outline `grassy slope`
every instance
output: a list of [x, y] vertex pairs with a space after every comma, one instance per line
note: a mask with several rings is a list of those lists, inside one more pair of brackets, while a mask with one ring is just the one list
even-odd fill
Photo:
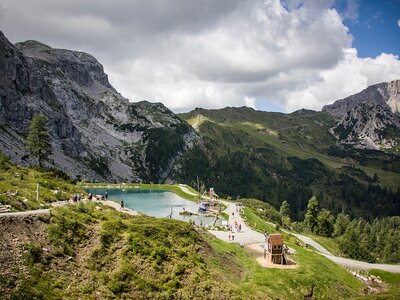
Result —
[[[388, 289], [381, 293], [373, 295], [356, 295], [354, 291], [360, 288], [360, 282], [357, 280], [341, 267], [333, 264], [331, 261], [327, 262], [327, 259], [317, 253], [306, 250], [298, 246], [300, 244], [296, 238], [281, 231], [280, 233], [284, 235], [285, 244], [297, 251], [293, 258], [300, 266], [299, 273], [306, 275], [302, 278], [304, 285], [316, 284], [316, 298], [338, 299], [342, 298], [351, 299], [399, 299], [400, 295], [400, 274], [391, 273], [378, 270], [371, 270], [368, 274], [380, 277]], [[266, 231], [270, 233], [274, 233], [278, 232], [277, 230], [256, 214], [249, 208], [244, 208], [244, 215], [248, 223], [253, 229], [261, 232]], [[331, 239], [320, 237], [310, 236], [325, 247], [335, 255], [341, 254], [335, 242]], [[341, 284], [341, 280], [337, 281], [337, 276], [342, 279], [351, 280], [347, 283], [351, 286], [354, 292], [344, 295], [346, 291]], [[284, 272], [287, 280], [287, 284], [291, 285], [292, 277], [291, 271]], [[268, 293], [277, 297], [283, 295], [269, 289]], [[269, 279], [275, 283], [280, 281], [280, 276], [277, 274], [278, 280], [273, 278]], [[331, 286], [333, 282], [336, 282], [334, 289], [339, 289], [334, 291]], [[329, 278], [331, 280], [327, 286], [326, 280]], [[316, 274], [309, 277], [314, 271]], [[264, 279], [262, 275], [259, 276]], [[307, 279], [312, 281], [306, 281]]]
[[[247, 299], [301, 299], [309, 292], [312, 285], [316, 283], [315, 294], [318, 299], [343, 299], [362, 295], [362, 284], [342, 268], [334, 264], [325, 258], [295, 245], [291, 237], [286, 239], [289, 246], [296, 250], [296, 254], [292, 257], [300, 266], [294, 270], [283, 270], [262, 268], [255, 260], [254, 256], [236, 244], [226, 243], [203, 231], [196, 231], [188, 224], [178, 221], [145, 217], [132, 217], [118, 213], [107, 207], [96, 204], [86, 204], [58, 208], [54, 209], [51, 219], [47, 220], [47, 244], [35, 247], [35, 243], [26, 244], [25, 263], [29, 271], [26, 277], [19, 275], [17, 282], [12, 284], [5, 278], [0, 278], [0, 288], [5, 298], [26, 298], [45, 295], [48, 299], [61, 297], [90, 299], [95, 297], [110, 298], [153, 298], [168, 299], [172, 298]], [[47, 252], [42, 250], [42, 246], [51, 250]]]
[[[209, 184], [213, 184], [224, 196], [232, 196], [253, 197], [269, 201], [277, 208], [284, 199], [289, 201], [294, 213], [293, 218], [301, 220], [309, 198], [313, 194], [318, 197], [322, 206], [336, 213], [344, 210], [355, 216], [361, 216], [367, 213], [367, 217], [374, 217], [396, 209], [397, 204], [384, 195], [384, 189], [380, 191], [381, 196], [372, 196], [366, 200], [359, 194], [367, 193], [368, 185], [372, 183], [390, 188], [395, 192], [400, 186], [400, 173], [386, 171], [382, 168], [394, 159], [390, 155], [379, 152], [351, 152], [356, 159], [333, 157], [327, 154], [335, 145], [335, 139], [330, 135], [329, 130], [335, 122], [328, 114], [309, 111], [301, 111], [290, 114], [271, 113], [255, 111], [249, 108], [226, 108], [219, 110], [209, 110], [197, 109], [181, 116], [198, 130], [204, 141], [209, 165], [203, 168], [205, 158], [195, 161], [200, 152], [184, 158], [184, 169], [197, 169], [197, 175]], [[177, 176], [178, 180], [193, 183], [190, 172], [181, 177]], [[379, 205], [385, 209], [368, 210], [369, 205], [373, 202], [377, 203], [382, 199]], [[375, 173], [379, 176], [377, 183], [372, 181]], [[355, 200], [351, 196], [355, 190], [359, 191]], [[353, 175], [349, 172], [349, 168], [359, 170]], [[392, 169], [399, 169], [397, 159]], [[291, 171], [294, 165], [297, 172]], [[292, 159], [298, 157], [305, 160]], [[317, 166], [320, 161], [323, 166]]]
[[[12, 210], [16, 211], [43, 208], [49, 206], [49, 202], [59, 200], [63, 200], [75, 193], [83, 193], [82, 189], [67, 181], [52, 171], [39, 170], [32, 168], [25, 168], [21, 166], [15, 165], [9, 162], [8, 158], [0, 154], [0, 203], [12, 206]], [[40, 193], [39, 201], [36, 201], [37, 182], [40, 186]], [[16, 195], [16, 191], [18, 191], [18, 195]]]
[[[230, 108], [217, 111], [196, 110], [186, 114], [180, 115], [191, 124], [195, 124], [199, 129], [204, 122], [212, 122], [225, 128], [230, 128], [236, 132], [239, 130], [246, 133], [260, 142], [272, 145], [281, 154], [285, 156], [297, 156], [303, 159], [311, 157], [315, 157], [325, 165], [331, 169], [337, 169], [349, 164], [323, 153], [330, 146], [335, 145], [335, 140], [329, 133], [329, 128], [333, 126], [333, 120], [328, 114], [305, 111], [301, 111], [290, 114], [271, 113], [255, 111], [247, 108], [240, 111]], [[396, 189], [400, 186], [400, 173], [385, 171], [373, 165], [361, 165], [356, 162], [355, 166], [360, 168], [372, 177], [376, 173], [378, 173], [380, 184]], [[213, 140], [213, 132], [207, 131], [204, 134]], [[197, 114], [204, 114], [206, 117], [199, 118]]]

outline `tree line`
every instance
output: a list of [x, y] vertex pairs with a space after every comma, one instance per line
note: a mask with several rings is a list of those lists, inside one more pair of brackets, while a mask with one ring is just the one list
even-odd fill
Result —
[[320, 209], [318, 199], [314, 196], [309, 199], [305, 216], [304, 221], [299, 223], [291, 223], [290, 216], [290, 206], [285, 200], [282, 204], [280, 210], [283, 225], [295, 227], [296, 231], [311, 232], [316, 235], [334, 239], [338, 245], [340, 250], [349, 257], [355, 259], [371, 262], [400, 263], [400, 216], [376, 218], [372, 221], [368, 221], [362, 218], [357, 218], [351, 219], [349, 215], [344, 213], [339, 213], [335, 218], [332, 212], [326, 209]]

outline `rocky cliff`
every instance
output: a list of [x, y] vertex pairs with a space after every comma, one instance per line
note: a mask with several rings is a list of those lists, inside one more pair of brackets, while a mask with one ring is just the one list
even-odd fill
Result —
[[337, 138], [341, 141], [341, 143], [353, 145], [357, 148], [364, 148], [380, 150], [395, 150], [396, 153], [400, 147], [400, 118], [389, 109], [378, 104], [371, 102], [369, 103], [361, 103], [349, 110], [340, 122], [333, 128], [333, 132]]
[[359, 93], [350, 96], [340, 100], [335, 101], [333, 104], [324, 106], [321, 110], [329, 113], [333, 116], [338, 119], [342, 119], [347, 113], [349, 111], [361, 103], [373, 103], [378, 104], [382, 107], [388, 109], [393, 113], [400, 113], [400, 80], [393, 80], [393, 81], [376, 84], [368, 87]]
[[160, 103], [139, 102], [131, 103], [117, 92], [110, 84], [101, 64], [91, 55], [81, 52], [53, 48], [35, 41], [28, 41], [14, 45], [0, 31], [0, 150], [9, 156], [16, 162], [23, 164], [31, 164], [36, 162], [24, 148], [24, 139], [28, 131], [33, 114], [38, 113], [44, 115], [48, 120], [53, 152], [46, 164], [62, 169], [73, 177], [79, 176], [86, 180], [117, 181], [149, 181], [158, 182], [166, 180], [177, 159], [198, 141], [198, 137], [191, 127]]
[[359, 93], [337, 101], [330, 105], [324, 106], [322, 111], [327, 112], [333, 116], [338, 121], [337, 125], [332, 128], [331, 132], [335, 135], [338, 140], [339, 144], [352, 145], [357, 148], [362, 148], [380, 150], [388, 150], [395, 153], [400, 153], [400, 80], [392, 80], [394, 81], [377, 84], [370, 86]]

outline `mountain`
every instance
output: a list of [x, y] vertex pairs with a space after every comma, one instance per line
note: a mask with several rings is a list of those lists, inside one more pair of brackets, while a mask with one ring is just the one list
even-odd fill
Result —
[[46, 166], [61, 169], [71, 176], [89, 181], [118, 182], [162, 182], [176, 181], [196, 186], [202, 180], [207, 187], [214, 186], [218, 194], [227, 197], [252, 197], [268, 201], [278, 208], [284, 199], [291, 204], [293, 219], [302, 219], [308, 200], [313, 194], [317, 196], [322, 206], [336, 213], [345, 211], [354, 216], [372, 217], [400, 214], [400, 156], [396, 154], [398, 131], [398, 81], [373, 86], [358, 94], [339, 101], [319, 112], [303, 109], [290, 114], [263, 112], [246, 107], [214, 110], [198, 109], [177, 116], [160, 103], [141, 102], [131, 103], [117, 92], [110, 84], [101, 64], [91, 55], [80, 52], [53, 48], [35, 41], [12, 44], [0, 32], [0, 150], [16, 162], [24, 165], [35, 164], [34, 160], [25, 149], [24, 142], [33, 114], [38, 113], [47, 117], [53, 153], [46, 162]]
[[203, 140], [202, 144], [185, 153], [182, 157], [179, 172], [174, 173], [175, 180], [196, 186], [197, 178], [205, 182], [207, 186], [213, 186], [219, 195], [236, 198], [241, 197], [254, 197], [268, 202], [279, 208], [283, 200], [287, 200], [291, 206], [293, 218], [301, 220], [307, 205], [308, 200], [314, 193], [322, 206], [336, 213], [344, 211], [354, 216], [361, 216], [369, 218], [379, 216], [400, 214], [400, 157], [394, 154], [371, 150], [359, 149], [349, 146], [345, 148], [337, 144], [337, 139], [329, 132], [338, 123], [329, 113], [306, 110], [300, 110], [290, 114], [263, 112], [246, 107], [215, 110], [196, 109], [188, 113], [179, 115], [194, 127]]
[[0, 31], [0, 150], [11, 157], [13, 161], [24, 165], [35, 163], [23, 145], [33, 114], [41, 114], [47, 117], [53, 152], [46, 164], [63, 170], [73, 177], [80, 177], [85, 180], [94, 181], [149, 181], [154, 182], [163, 181], [167, 178], [178, 158], [198, 141], [195, 131], [185, 122], [160, 103], [141, 102], [131, 103], [117, 92], [110, 84], [101, 64], [91, 55], [81, 52], [52, 48], [36, 41], [28, 41], [12, 45]]
[[400, 116], [395, 114], [389, 109], [373, 102], [365, 102], [357, 105], [348, 111], [333, 129], [333, 132], [338, 139], [343, 144], [353, 145], [359, 148], [364, 148], [380, 150], [391, 150], [395, 153], [400, 153]]
[[357, 148], [381, 150], [400, 154], [400, 80], [392, 80], [394, 81], [377, 84], [370, 86], [361, 92], [343, 99], [335, 101], [334, 103], [323, 107], [322, 111], [330, 114], [339, 121], [332, 129], [332, 133], [336, 136], [339, 145], [351, 145]]
[[334, 102], [333, 104], [324, 106], [321, 110], [329, 113], [333, 116], [338, 119], [342, 119], [345, 115], [355, 107], [361, 103], [374, 103], [379, 105], [384, 108], [390, 110], [393, 114], [400, 113], [400, 80], [393, 80], [393, 81], [376, 84], [368, 87], [362, 91], [356, 94]]

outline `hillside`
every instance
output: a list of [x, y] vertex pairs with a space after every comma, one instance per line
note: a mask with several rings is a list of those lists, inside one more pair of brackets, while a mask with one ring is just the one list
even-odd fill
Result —
[[[377, 151], [340, 147], [330, 130], [337, 122], [327, 113], [302, 110], [289, 114], [263, 112], [244, 107], [215, 110], [196, 109], [189, 113], [180, 115], [196, 129], [204, 141], [202, 145], [185, 154], [181, 169], [175, 175], [178, 181], [184, 181], [195, 186], [197, 176], [216, 189], [222, 196], [241, 197], [252, 197], [269, 201], [277, 208], [283, 200], [287, 200], [292, 208], [294, 219], [301, 219], [309, 198], [312, 194], [316, 195], [322, 206], [336, 213], [344, 211], [354, 216], [374, 217], [388, 215], [398, 215], [400, 211], [400, 193], [398, 189], [400, 184], [400, 157], [394, 154]], [[197, 170], [194, 174], [184, 170]]]
[[[289, 246], [297, 251], [293, 258], [299, 265], [297, 269], [287, 270], [263, 268], [256, 262], [255, 257], [236, 244], [229, 244], [216, 239], [203, 230], [194, 228], [189, 224], [178, 221], [139, 216], [133, 217], [119, 213], [100, 204], [82, 204], [56, 208], [50, 217], [0, 218], [0, 224], [3, 229], [0, 233], [0, 260], [2, 267], [0, 271], [0, 291], [4, 299], [44, 298], [48, 299], [71, 298], [190, 299], [303, 299], [315, 285], [314, 296], [319, 299], [339, 299], [363, 296], [368, 289], [357, 279], [341, 267], [337, 266], [322, 256], [297, 246], [292, 238], [284, 237]], [[395, 296], [399, 286], [394, 283], [398, 276], [379, 272], [386, 283], [390, 283], [390, 295]]]
[[[76, 186], [74, 182], [64, 173], [58, 170], [44, 170], [16, 165], [10, 162], [9, 158], [0, 153], [0, 204], [6, 205], [10, 205], [11, 211], [17, 211], [30, 210], [50, 207], [50, 202], [68, 199], [74, 194], [83, 193], [82, 189]], [[39, 184], [39, 199], [37, 199], [37, 184]]]
[[19, 164], [28, 165], [36, 163], [26, 150], [23, 143], [27, 133], [33, 114], [41, 114], [47, 118], [52, 147], [52, 154], [45, 165], [63, 170], [73, 178], [77, 177], [89, 181], [135, 181], [160, 182], [167, 178], [175, 162], [183, 152], [191, 148], [198, 138], [194, 130], [163, 105], [159, 103], [151, 103], [144, 101], [136, 103], [131, 103], [117, 92], [110, 84], [101, 64], [92, 56], [83, 52], [52, 48], [37, 41], [28, 41], [12, 45], [0, 31], [0, 150]]

